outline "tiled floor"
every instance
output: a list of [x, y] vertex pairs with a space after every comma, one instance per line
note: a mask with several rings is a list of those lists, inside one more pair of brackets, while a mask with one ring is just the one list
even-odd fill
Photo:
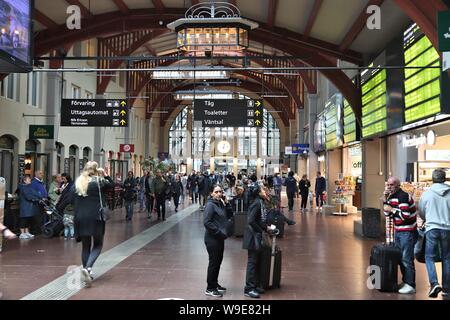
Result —
[[[377, 241], [359, 238], [353, 234], [353, 221], [356, 216], [325, 216], [315, 213], [301, 214], [297, 212], [289, 215], [297, 221], [296, 226], [286, 226], [285, 237], [277, 241], [283, 251], [282, 274], [282, 288], [269, 291], [261, 297], [269, 300], [287, 299], [427, 299], [428, 286], [425, 265], [416, 262], [418, 294], [412, 295], [401, 295], [370, 290], [366, 287], [368, 260], [371, 248]], [[201, 299], [216, 299], [204, 296], [208, 258], [203, 241], [204, 230], [201, 211], [196, 211], [108, 272], [94, 281], [92, 288], [82, 290], [70, 299], [159, 299], [164, 298]], [[37, 239], [29, 242], [14, 241], [6, 244], [5, 250], [0, 256], [0, 290], [3, 294], [3, 299], [19, 299], [63, 274], [69, 265], [79, 264], [81, 245], [74, 242], [61, 239]], [[243, 296], [247, 252], [241, 248], [243, 239], [234, 237], [227, 240], [219, 280], [229, 290], [222, 299], [248, 299]], [[134, 220], [130, 224], [123, 221], [123, 214], [116, 213], [116, 218], [109, 223], [104, 251], [113, 247], [155, 224], [146, 221], [145, 214], [136, 213]], [[440, 276], [440, 264], [437, 270]]]

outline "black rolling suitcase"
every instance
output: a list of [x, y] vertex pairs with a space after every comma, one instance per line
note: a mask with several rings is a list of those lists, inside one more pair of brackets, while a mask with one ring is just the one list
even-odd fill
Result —
[[[398, 275], [398, 267], [401, 261], [402, 254], [400, 249], [395, 246], [393, 239], [393, 222], [392, 218], [386, 218], [386, 242], [374, 246], [371, 251], [370, 262], [370, 266], [378, 266], [380, 273], [379, 286], [375, 288], [382, 292], [396, 292], [398, 289], [397, 279]], [[377, 279], [374, 279], [374, 284], [377, 285]]]
[[244, 210], [244, 204], [243, 200], [238, 200], [237, 199], [236, 204], [234, 219], [234, 236], [238, 237], [242, 237], [244, 234], [245, 229], [247, 224], [247, 214]]
[[264, 289], [276, 288], [280, 288], [281, 276], [282, 250], [276, 245], [276, 236], [272, 236], [272, 247], [263, 247], [260, 257], [260, 286]]

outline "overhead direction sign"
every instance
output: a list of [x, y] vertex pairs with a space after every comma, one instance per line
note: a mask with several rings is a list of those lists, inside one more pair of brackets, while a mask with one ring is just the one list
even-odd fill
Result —
[[61, 106], [61, 126], [73, 126], [96, 127], [128, 127], [128, 104], [127, 100], [123, 99], [110, 100], [106, 99], [63, 99]]
[[203, 127], [262, 127], [263, 121], [263, 105], [261, 101], [249, 99], [219, 99], [201, 100], [194, 100], [194, 121], [201, 122]]

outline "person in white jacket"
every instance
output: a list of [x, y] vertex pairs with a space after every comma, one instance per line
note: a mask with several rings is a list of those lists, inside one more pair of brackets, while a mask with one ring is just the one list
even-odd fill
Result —
[[[436, 298], [441, 290], [443, 296], [447, 297], [450, 290], [450, 186], [445, 184], [446, 178], [446, 174], [444, 170], [440, 169], [435, 169], [432, 175], [433, 184], [431, 188], [422, 195], [419, 205], [420, 215], [425, 221], [425, 235], [426, 239], [425, 254], [425, 259], [430, 285], [429, 297]], [[442, 261], [442, 288], [439, 284], [435, 266], [436, 254], [436, 248], [439, 244]]]

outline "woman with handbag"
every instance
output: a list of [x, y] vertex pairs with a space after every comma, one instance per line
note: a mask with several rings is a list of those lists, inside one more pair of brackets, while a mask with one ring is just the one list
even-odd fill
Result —
[[93, 161], [88, 161], [82, 173], [77, 179], [75, 183], [74, 208], [75, 208], [74, 225], [76, 241], [82, 243], [82, 267], [81, 274], [85, 283], [86, 287], [90, 287], [93, 279], [92, 274], [92, 267], [99, 256], [102, 249], [105, 230], [105, 222], [106, 218], [105, 213], [106, 208], [102, 189], [113, 186], [114, 184], [110, 177], [102, 175], [102, 171], [99, 172], [97, 163]]
[[208, 252], [209, 260], [207, 275], [207, 288], [205, 292], [206, 295], [216, 297], [222, 297], [226, 289], [217, 283], [221, 264], [223, 259], [224, 247], [224, 241], [227, 237], [232, 235], [233, 231], [230, 227], [233, 217], [233, 211], [223, 194], [223, 190], [220, 185], [215, 185], [210, 190], [211, 194], [207, 201], [204, 211], [204, 217], [205, 235], [204, 240]]
[[257, 185], [252, 190], [252, 194], [251, 196], [255, 198], [254, 202], [249, 206], [247, 220], [248, 224], [244, 233], [243, 242], [243, 249], [248, 249], [248, 258], [246, 276], [246, 282], [244, 290], [244, 295], [253, 298], [259, 298], [260, 294], [265, 293], [263, 289], [259, 288], [259, 281], [260, 259], [262, 248], [263, 233], [271, 230], [266, 222], [266, 211], [264, 201], [269, 201], [270, 196], [265, 189]]

